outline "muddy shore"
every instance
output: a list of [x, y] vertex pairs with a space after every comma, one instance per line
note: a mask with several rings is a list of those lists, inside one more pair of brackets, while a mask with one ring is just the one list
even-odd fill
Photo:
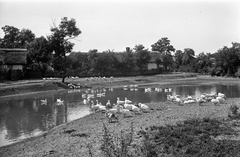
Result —
[[[129, 129], [132, 122], [135, 132], [136, 132], [149, 126], [158, 125], [175, 124], [176, 122], [185, 120], [189, 118], [204, 117], [227, 118], [229, 106], [234, 103], [240, 107], [240, 98], [235, 98], [233, 99], [229, 99], [223, 104], [215, 106], [210, 103], [206, 103], [200, 107], [197, 103], [180, 106], [173, 102], [157, 103], [150, 103], [148, 104], [151, 109], [151, 113], [145, 113], [134, 115], [133, 117], [125, 118], [121, 115], [119, 115], [119, 123], [109, 123], [103, 113], [98, 112], [76, 120], [66, 124], [61, 125], [47, 132], [40, 135], [11, 145], [0, 147], [0, 156], [8, 157], [9, 156], [83, 156], [89, 156], [87, 145], [91, 144], [94, 156], [102, 156], [100, 149], [100, 144], [101, 144], [103, 124], [105, 124], [110, 131], [117, 133], [121, 130]], [[87, 82], [92, 88], [100, 86], [110, 86], [114, 87], [132, 84], [137, 84], [140, 86], [151, 85], [153, 86], [157, 84], [164, 85], [195, 84], [199, 85], [204, 84], [215, 84], [219, 83], [224, 84], [233, 84], [240, 85], [240, 79], [232, 78], [225, 78], [205, 76], [184, 77], [179, 75], [171, 78], [164, 76], [135, 77], [123, 78], [114, 78], [114, 81], [110, 85], [108, 81], [99, 81]], [[11, 84], [7, 85], [1, 84], [0, 88], [4, 87], [5, 91], [10, 90], [6, 87], [16, 88], [25, 86], [26, 85], [14, 85]], [[34, 85], [41, 85], [47, 82], [39, 81], [27, 90], [26, 92], [19, 90], [19, 93], [28, 93], [30, 89], [34, 89]], [[80, 79], [78, 80], [70, 80], [75, 83], [86, 83], [86, 79]], [[61, 90], [65, 88], [59, 87], [59, 86], [51, 90]], [[138, 135], [134, 135], [134, 139], [138, 139]], [[35, 92], [37, 91], [31, 90]]]

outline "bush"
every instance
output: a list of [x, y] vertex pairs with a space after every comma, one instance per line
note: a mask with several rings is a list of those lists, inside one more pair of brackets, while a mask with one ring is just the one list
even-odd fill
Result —
[[229, 108], [228, 117], [233, 118], [233, 119], [236, 118], [240, 118], [240, 113], [238, 111], [239, 107], [235, 104], [232, 104]]
[[131, 128], [129, 132], [125, 131], [126, 132], [122, 131], [121, 130], [120, 135], [115, 135], [111, 133], [110, 132], [105, 125], [104, 123], [103, 125], [103, 136], [101, 147], [101, 149], [106, 157], [125, 157], [129, 156], [131, 152], [128, 150], [130, 150], [129, 147], [130, 147], [133, 140], [133, 133], [134, 133], [133, 129], [133, 125], [131, 123]]
[[240, 66], [235, 74], [236, 77], [240, 78]]

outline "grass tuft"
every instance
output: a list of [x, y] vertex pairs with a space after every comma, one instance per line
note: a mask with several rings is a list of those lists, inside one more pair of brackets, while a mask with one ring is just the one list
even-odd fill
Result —
[[103, 131], [101, 148], [100, 148], [106, 157], [125, 157], [130, 156], [131, 150], [130, 152], [130, 147], [133, 140], [133, 132], [134, 134], [133, 124], [131, 124], [131, 128], [130, 131], [123, 131], [121, 130], [119, 135], [115, 135], [109, 131], [105, 124], [103, 124]]
[[238, 110], [239, 110], [239, 108], [236, 104], [232, 103], [234, 104], [231, 104], [229, 108], [228, 117], [232, 119], [236, 119], [240, 118], [240, 114]]

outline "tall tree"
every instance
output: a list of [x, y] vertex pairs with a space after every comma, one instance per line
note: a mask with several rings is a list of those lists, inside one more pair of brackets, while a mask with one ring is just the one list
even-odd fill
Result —
[[4, 48], [17, 48], [19, 43], [18, 42], [18, 41], [19, 31], [20, 33], [19, 29], [13, 26], [5, 25], [7, 26], [2, 27], [2, 29], [5, 35], [4, 36], [1, 40], [1, 47]]
[[5, 25], [7, 26], [2, 27], [4, 34], [5, 34], [3, 38], [0, 39], [0, 47], [5, 48], [26, 48], [28, 43], [29, 43], [34, 40], [35, 36], [32, 32], [31, 30], [27, 29], [22, 29], [21, 31], [17, 28], [13, 26]]
[[178, 67], [182, 65], [182, 61], [183, 53], [181, 50], [177, 50], [175, 53], [174, 58], [175, 58], [176, 68], [180, 68]]
[[110, 57], [107, 52], [104, 52], [100, 54], [96, 60], [95, 66], [94, 68], [98, 75], [103, 76], [105, 76], [107, 71], [108, 72], [109, 72], [111, 64], [111, 60]]
[[240, 44], [238, 43], [232, 43], [232, 47], [230, 48], [229, 48], [225, 46], [221, 49], [215, 54], [216, 63], [215, 68], [221, 68], [222, 70], [222, 75], [226, 75], [230, 76], [234, 75], [235, 72], [237, 72], [237, 69], [240, 65], [240, 57], [239, 59], [240, 53]]
[[212, 55], [210, 53], [206, 53], [206, 54], [203, 52], [201, 53], [197, 56], [195, 60], [196, 60], [195, 62], [196, 66], [195, 68], [195, 72], [207, 74], [210, 73], [210, 70], [213, 66], [213, 60], [211, 59]]
[[135, 45], [135, 48], [134, 49], [136, 53], [136, 64], [139, 68], [142, 75], [143, 68], [145, 65], [146, 67], [149, 62], [151, 58], [150, 53], [147, 48], [146, 50], [144, 46], [140, 44], [141, 45]]
[[31, 30], [27, 29], [22, 29], [19, 34], [19, 38], [18, 36], [20, 47], [25, 48], [27, 48], [27, 45], [35, 39], [35, 35], [33, 34]]
[[121, 67], [121, 72], [126, 73], [130, 73], [135, 67], [135, 60], [134, 55], [131, 49], [127, 49], [127, 51], [123, 52], [122, 60], [121, 63], [120, 62], [122, 69]]
[[193, 49], [189, 48], [185, 48], [183, 53], [182, 60], [182, 64], [186, 65], [190, 63], [191, 61], [195, 59], [194, 57], [195, 53]]
[[37, 38], [28, 44], [27, 48], [28, 52], [27, 56], [28, 60], [28, 66], [32, 68], [31, 69], [38, 71], [41, 71], [43, 75], [47, 69], [47, 68], [50, 64], [51, 63], [52, 55], [49, 42], [48, 41], [45, 37], [41, 36], [42, 37]]
[[[171, 52], [174, 52], [175, 50], [175, 48], [170, 44], [170, 40], [166, 37], [159, 39], [157, 42], [152, 45], [151, 44], [152, 50], [152, 51], [156, 51], [159, 52], [160, 57], [158, 57], [162, 59], [162, 61], [163, 65], [166, 72], [169, 68], [167, 67], [170, 67], [172, 65], [173, 61]], [[157, 64], [162, 62], [157, 61], [159, 62], [156, 61], [156, 65]], [[158, 65], [157, 65], [158, 67], [160, 66]]]
[[157, 42], [152, 45], [151, 44], [152, 50], [152, 51], [156, 51], [160, 53], [161, 54], [165, 54], [166, 56], [166, 54], [170, 55], [172, 54], [170, 53], [175, 51], [175, 48], [170, 44], [170, 40], [166, 37], [159, 39]]
[[66, 68], [67, 70], [66, 63], [66, 54], [71, 52], [72, 48], [73, 48], [74, 44], [70, 42], [70, 40], [76, 38], [81, 32], [79, 28], [77, 28], [75, 19], [71, 18], [70, 21], [67, 17], [63, 17], [65, 18], [62, 18], [60, 23], [58, 27], [57, 26], [53, 26], [51, 29], [52, 35], [49, 37], [51, 42], [52, 49], [54, 52], [54, 68], [60, 72], [62, 77], [62, 82], [64, 82], [66, 75]]

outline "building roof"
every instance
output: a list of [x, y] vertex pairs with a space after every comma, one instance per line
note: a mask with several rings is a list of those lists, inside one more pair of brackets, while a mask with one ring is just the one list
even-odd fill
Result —
[[7, 65], [22, 65], [27, 64], [27, 50], [25, 49], [0, 49], [0, 58], [4, 59], [4, 64]]

